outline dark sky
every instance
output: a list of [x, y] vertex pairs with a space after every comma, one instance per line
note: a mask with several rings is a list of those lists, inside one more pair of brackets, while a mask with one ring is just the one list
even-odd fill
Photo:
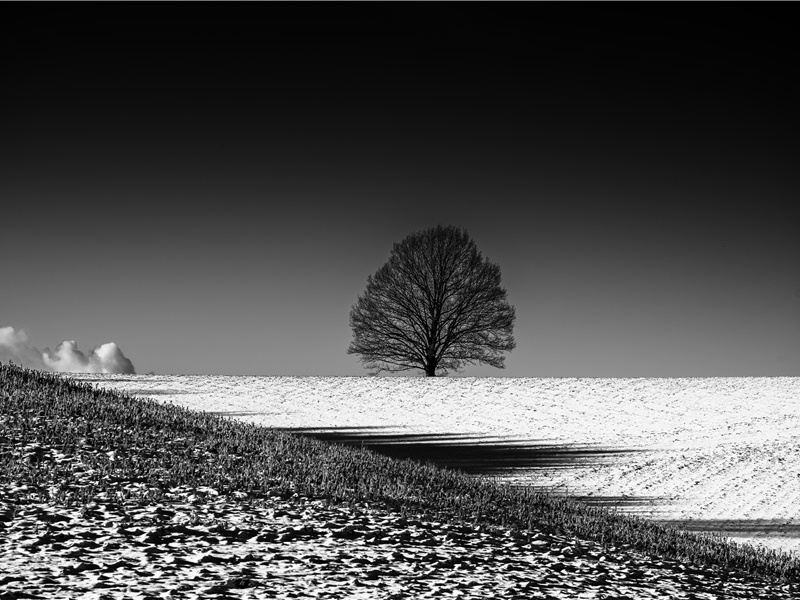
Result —
[[800, 194], [798, 97], [791, 91], [798, 67], [792, 3], [567, 3], [492, 4], [106, 3], [2, 6], [5, 27], [0, 162], [0, 325], [23, 329], [39, 349], [72, 339], [85, 349], [114, 340], [140, 372], [277, 375], [366, 375], [346, 349], [351, 340], [348, 312], [371, 275], [388, 259], [392, 245], [409, 233], [441, 223], [465, 227], [486, 257], [500, 265], [509, 300], [516, 308], [516, 347], [503, 370], [470, 366], [464, 376], [800, 376], [800, 245], [794, 207]]

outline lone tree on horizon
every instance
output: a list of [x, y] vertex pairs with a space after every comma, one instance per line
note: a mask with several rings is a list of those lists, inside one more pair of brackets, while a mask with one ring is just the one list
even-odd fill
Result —
[[366, 292], [359, 296], [349, 315], [354, 337], [346, 353], [360, 355], [361, 362], [376, 373], [382, 371], [393, 372], [420, 369], [429, 377], [436, 376], [437, 369], [444, 373], [460, 370], [464, 365], [482, 363], [504, 369], [504, 357], [499, 353], [511, 351], [516, 345], [512, 333], [516, 311], [506, 300], [506, 290], [500, 287], [500, 268], [483, 257], [465, 230], [452, 226], [438, 226], [413, 233], [394, 245], [388, 261], [372, 276], [368, 276]]

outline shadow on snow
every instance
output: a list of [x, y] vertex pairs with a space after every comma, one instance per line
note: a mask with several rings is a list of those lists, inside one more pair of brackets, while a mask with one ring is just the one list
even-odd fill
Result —
[[[557, 495], [566, 494], [575, 500], [614, 511], [619, 510], [635, 514], [643, 509], [646, 514], [666, 500], [657, 496], [608, 496], [571, 494], [569, 489], [537, 483], [536, 472], [543, 471], [605, 465], [618, 457], [645, 451], [641, 449], [613, 448], [584, 444], [554, 444], [551, 440], [510, 438], [503, 440], [497, 437], [458, 433], [431, 434], [397, 433], [395, 428], [376, 426], [351, 428], [282, 428], [283, 431], [300, 434], [323, 441], [367, 448], [393, 458], [430, 462], [442, 467], [458, 469], [469, 474], [508, 477], [513, 478], [517, 475], [529, 478], [529, 483], [509, 483]], [[771, 519], [751, 520], [667, 520], [649, 517], [653, 521], [690, 531], [716, 533], [725, 536], [752, 536], [761, 533], [771, 536], [800, 537], [800, 524]], [[547, 475], [542, 474], [542, 481], [547, 481]]]
[[427, 462], [477, 475], [513, 475], [515, 471], [521, 471], [591, 466], [605, 464], [613, 457], [638, 451], [577, 444], [547, 444], [548, 440], [515, 438], [504, 441], [496, 437], [462, 433], [422, 434], [412, 433], [380, 432], [378, 428], [359, 428], [350, 429], [344, 428], [283, 428], [284, 431], [301, 434], [323, 441], [353, 446], [363, 446], [384, 455], [401, 459], [411, 459]]
[[[469, 474], [506, 477], [522, 476], [534, 478], [523, 487], [538, 488], [549, 493], [569, 493], [566, 489], [535, 484], [535, 472], [540, 471], [604, 465], [617, 457], [642, 451], [638, 449], [612, 448], [586, 444], [554, 444], [548, 440], [509, 438], [504, 440], [497, 437], [462, 433], [423, 434], [382, 431], [390, 428], [377, 426], [350, 428], [281, 428], [281, 430], [302, 435], [327, 442], [363, 447], [392, 458], [429, 462], [441, 467], [457, 469]], [[631, 497], [571, 496], [577, 500], [610, 508], [631, 508], [660, 502], [658, 497]]]

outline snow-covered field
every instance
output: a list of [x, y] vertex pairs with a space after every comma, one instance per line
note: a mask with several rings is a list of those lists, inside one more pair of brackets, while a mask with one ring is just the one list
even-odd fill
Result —
[[274, 427], [310, 430], [327, 439], [359, 443], [398, 455], [407, 455], [531, 485], [547, 487], [657, 520], [677, 522], [690, 529], [719, 532], [732, 539], [800, 553], [800, 378], [678, 378], [672, 379], [536, 378], [271, 377], [123, 375], [79, 375], [75, 377], [97, 385]]

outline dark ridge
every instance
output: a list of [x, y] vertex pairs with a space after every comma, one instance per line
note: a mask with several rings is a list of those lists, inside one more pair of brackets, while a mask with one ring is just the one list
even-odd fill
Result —
[[[178, 390], [168, 389], [126, 389], [125, 394], [132, 396], [147, 396], [170, 395], [184, 395], [192, 392]], [[221, 415], [225, 413], [217, 413]]]
[[267, 416], [276, 414], [275, 410], [271, 412], [263, 411], [235, 411], [224, 410], [220, 411], [204, 411], [206, 414], [215, 416], [226, 417], [249, 416]]
[[[587, 504], [604, 508], [613, 511], [619, 509], [627, 510], [634, 509], [641, 507], [650, 507], [657, 504], [662, 504], [666, 501], [663, 497], [655, 496], [611, 496], [589, 495], [571, 495], [571, 499]], [[533, 488], [543, 492], [555, 493], [556, 490], [535, 486]]]
[[139, 379], [127, 378], [112, 378], [92, 376], [84, 376], [84, 374], [76, 373], [74, 374], [64, 374], [77, 383], [89, 383], [98, 382], [107, 383], [130, 382], [135, 382], [140, 381]]
[[786, 520], [776, 519], [736, 519], [732, 520], [718, 519], [694, 520], [675, 520], [653, 519], [657, 523], [678, 528], [689, 531], [708, 532], [714, 532], [724, 536], [732, 536], [741, 535], [752, 536], [761, 532], [767, 532], [771, 536], [780, 536], [790, 538], [800, 538], [800, 523], [786, 523]]

